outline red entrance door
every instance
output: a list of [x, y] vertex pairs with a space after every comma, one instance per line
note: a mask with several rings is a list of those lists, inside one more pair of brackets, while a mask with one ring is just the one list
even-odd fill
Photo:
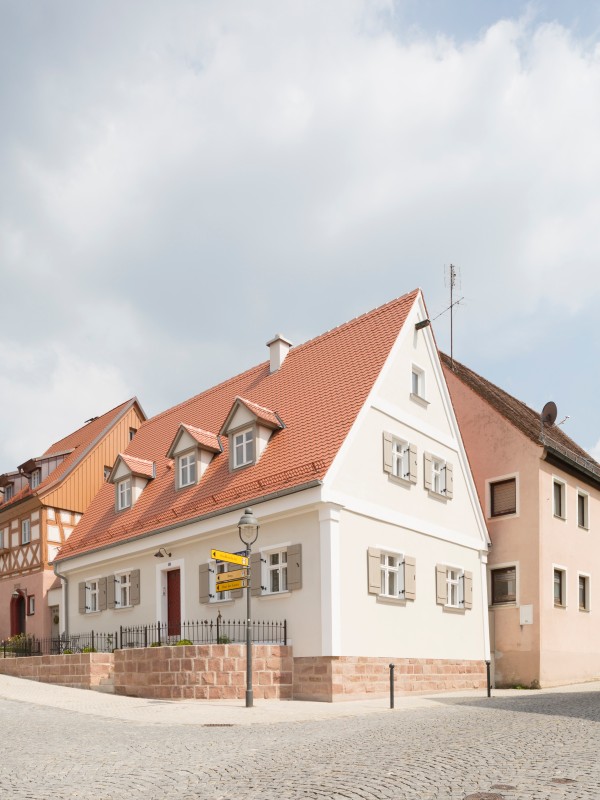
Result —
[[180, 569], [167, 571], [167, 595], [168, 617], [168, 636], [181, 636], [181, 613], [180, 590]]
[[19, 596], [11, 599], [10, 615], [11, 621], [11, 636], [17, 635], [25, 632], [25, 597], [20, 593]]

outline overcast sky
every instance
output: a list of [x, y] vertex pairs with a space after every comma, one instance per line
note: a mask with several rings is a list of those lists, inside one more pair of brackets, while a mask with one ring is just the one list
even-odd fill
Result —
[[[599, 367], [600, 223], [600, 5], [596, 2], [467, 0], [51, 0], [0, 0], [0, 472], [8, 471], [95, 416], [136, 394], [150, 416], [268, 357], [265, 342], [279, 331], [297, 344], [420, 285], [433, 319], [449, 305], [446, 270], [451, 262], [459, 269], [453, 355], [536, 409], [554, 399], [567, 434], [600, 457]], [[449, 349], [449, 314], [433, 322], [438, 344]]]

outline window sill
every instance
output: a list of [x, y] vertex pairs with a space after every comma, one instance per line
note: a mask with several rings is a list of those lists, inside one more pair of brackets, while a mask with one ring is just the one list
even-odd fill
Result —
[[515, 599], [511, 601], [503, 601], [505, 602], [500, 601], [493, 603], [489, 604], [489, 608], [506, 608], [504, 607], [513, 608], [517, 608], [517, 603]]
[[451, 499], [445, 494], [440, 493], [435, 491], [429, 488], [428, 492], [429, 496], [434, 499], [446, 502]]
[[566, 521], [566, 517], [557, 514], [553, 514], [554, 518], [562, 521]]
[[461, 615], [465, 614], [466, 609], [461, 606], [456, 606], [444, 605], [442, 610], [446, 613], [457, 614], [461, 614]]
[[407, 602], [406, 598], [400, 597], [395, 597], [379, 594], [381, 595], [377, 595], [377, 602], [386, 605], [402, 606], [406, 606]]
[[222, 598], [224, 599], [219, 599], [209, 600], [209, 605], [217, 605], [232, 604], [236, 601], [232, 598]]
[[408, 477], [406, 478], [388, 473], [389, 480], [398, 485], [405, 486], [407, 489], [417, 481], [411, 481]]
[[557, 609], [561, 609], [566, 610], [567, 606], [562, 604], [556, 603], [554, 603], [554, 608]]
[[508, 512], [504, 514], [489, 515], [487, 518], [489, 521], [493, 521], [505, 519], [510, 519], [514, 518], [518, 516], [517, 511], [513, 512]]
[[284, 597], [288, 597], [291, 595], [291, 591], [288, 590], [280, 592], [262, 593], [259, 597], [262, 599], [270, 599], [268, 600]]
[[590, 530], [589, 526], [585, 525], [578, 524], [578, 528], [581, 530], [588, 531]]
[[430, 401], [426, 400], [423, 396], [418, 395], [411, 392], [410, 397], [411, 400], [424, 408], [426, 408], [430, 405]]
[[588, 608], [581, 608], [580, 606], [579, 611], [585, 613], [590, 613], [590, 609]]
[[135, 607], [133, 605], [121, 606], [116, 606], [115, 604], [114, 610], [117, 611], [122, 611], [131, 610]]

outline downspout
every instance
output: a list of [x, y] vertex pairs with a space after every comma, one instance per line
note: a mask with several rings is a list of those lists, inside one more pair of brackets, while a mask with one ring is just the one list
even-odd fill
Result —
[[61, 632], [68, 636], [68, 579], [65, 575], [61, 574], [57, 571], [57, 564], [54, 562], [53, 567], [54, 574], [63, 581], [63, 601], [64, 609], [63, 613], [64, 623], [64, 631]]

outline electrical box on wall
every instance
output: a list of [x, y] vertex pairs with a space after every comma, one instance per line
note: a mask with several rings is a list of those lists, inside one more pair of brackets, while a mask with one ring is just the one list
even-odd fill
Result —
[[530, 605], [520, 605], [520, 625], [533, 625], [533, 605], [529, 604]]

